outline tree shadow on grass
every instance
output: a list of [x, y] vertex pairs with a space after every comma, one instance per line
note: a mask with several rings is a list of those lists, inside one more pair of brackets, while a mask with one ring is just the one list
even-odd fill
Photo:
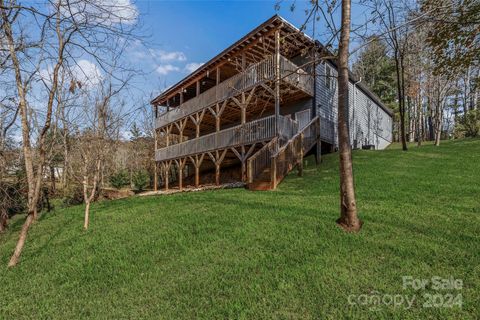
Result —
[[[73, 215], [69, 215], [63, 219], [62, 223], [58, 223], [54, 224], [56, 227], [52, 234], [52, 230], [51, 225], [48, 231], [49, 237], [43, 241], [43, 244], [37, 247], [33, 248], [28, 255], [23, 255], [21, 260], [26, 261], [34, 260], [37, 257], [43, 254], [46, 250], [52, 243], [56, 239], [65, 231], [67, 230], [71, 223], [75, 219], [75, 215], [71, 214]], [[78, 236], [73, 236], [65, 240], [68, 241]], [[35, 223], [40, 223], [40, 220]], [[29, 233], [31, 233], [31, 229]], [[34, 227], [35, 229], [35, 224]]]

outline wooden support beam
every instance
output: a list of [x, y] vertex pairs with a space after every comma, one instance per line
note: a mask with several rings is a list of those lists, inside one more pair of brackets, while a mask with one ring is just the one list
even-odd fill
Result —
[[189, 118], [184, 118], [184, 119], [177, 121], [179, 122], [174, 122], [175, 126], [176, 126], [179, 132], [180, 139], [180, 143], [183, 142], [183, 132], [186, 126], [188, 119]]
[[157, 173], [158, 165], [160, 165], [156, 162], [155, 161], [154, 170], [154, 191], [157, 191], [158, 189], [158, 171]]
[[226, 149], [221, 152], [220, 154], [219, 150], [216, 150], [215, 152], [215, 156], [210, 152], [207, 153], [214, 163], [215, 165], [215, 181], [216, 185], [220, 185], [220, 167], [225, 157], [226, 153], [228, 149]]
[[195, 169], [195, 187], [198, 187], [200, 183], [200, 179], [199, 174], [200, 167], [203, 161], [205, 154], [199, 155], [198, 154], [193, 157], [194, 156], [189, 156], [190, 159]]
[[164, 173], [164, 181], [165, 191], [168, 191], [169, 187], [169, 173], [171, 164], [171, 160], [161, 163], [163, 164], [162, 165]]
[[201, 81], [197, 80], [196, 85], [196, 96], [200, 95], [200, 82]]
[[299, 153], [297, 166], [298, 170], [298, 176], [303, 176], [303, 156], [304, 158], [303, 151], [304, 139], [304, 135], [303, 131], [300, 135], [300, 146], [298, 151]]
[[271, 187], [272, 189], [276, 189], [277, 183], [277, 177], [276, 173], [277, 169], [277, 158], [275, 155], [272, 159], [271, 164], [271, 173], [270, 171], [271, 179]]
[[232, 152], [237, 156], [241, 163], [241, 173], [242, 181], [245, 182], [246, 180], [247, 175], [246, 168], [246, 162], [248, 158], [252, 153], [256, 145], [257, 144], [254, 144], [250, 146], [250, 147], [247, 152], [244, 145], [240, 146], [240, 152], [234, 147], [231, 148]]
[[168, 147], [170, 144], [170, 135], [172, 127], [172, 124], [171, 124], [166, 127], [166, 146]]
[[179, 182], [178, 180], [179, 186], [179, 190], [182, 191], [183, 189], [183, 173], [185, 166], [187, 158], [182, 158], [174, 160], [177, 166], [178, 170], [178, 176]]
[[316, 153], [316, 163], [317, 165], [321, 163], [322, 159], [321, 153], [321, 149], [322, 145], [320, 133], [320, 118], [318, 118], [318, 121], [317, 121], [315, 126], [316, 130]]
[[202, 121], [206, 111], [206, 109], [204, 109], [200, 112], [198, 112], [193, 115], [189, 116], [192, 121], [196, 127], [196, 137], [197, 139], [200, 135], [200, 127], [201, 121]]
[[215, 127], [217, 132], [220, 131], [221, 117], [224, 111], [228, 101], [226, 100], [224, 100], [220, 107], [220, 103], [217, 103], [215, 106], [215, 110], [213, 110], [210, 106], [208, 109], [215, 119]]

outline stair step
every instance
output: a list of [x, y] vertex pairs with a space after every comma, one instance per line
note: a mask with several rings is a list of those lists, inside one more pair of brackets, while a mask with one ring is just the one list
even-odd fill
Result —
[[258, 181], [258, 180], [248, 184], [247, 183], [246, 188], [249, 190], [260, 191], [271, 190], [271, 182], [269, 181]]

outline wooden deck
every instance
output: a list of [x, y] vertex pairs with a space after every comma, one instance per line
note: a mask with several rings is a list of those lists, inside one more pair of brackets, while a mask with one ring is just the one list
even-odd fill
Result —
[[[190, 116], [233, 97], [235, 97], [257, 86], [265, 85], [275, 80], [275, 60], [273, 55], [266, 59], [250, 66], [244, 71], [222, 82], [216, 86], [183, 103], [178, 107], [162, 114], [156, 119], [156, 129], [161, 128], [174, 122]], [[311, 96], [313, 95], [313, 81], [312, 76], [284, 57], [280, 55], [280, 80], [302, 91]]]

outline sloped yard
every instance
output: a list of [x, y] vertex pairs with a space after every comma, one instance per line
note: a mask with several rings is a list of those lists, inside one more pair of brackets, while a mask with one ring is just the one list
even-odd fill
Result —
[[[475, 319], [480, 313], [480, 139], [442, 143], [441, 147], [425, 146], [404, 152], [394, 147], [383, 152], [355, 151], [354, 156], [358, 202], [364, 226], [360, 234], [346, 234], [334, 224], [338, 214], [338, 178], [336, 154], [325, 156], [323, 164], [315, 168], [313, 159], [308, 159], [303, 179], [292, 173], [275, 192], [257, 192], [235, 189], [125, 199], [94, 204], [90, 231], [82, 231], [82, 207], [60, 209], [43, 216], [32, 228], [20, 264], [13, 270], [5, 269], [23, 220], [17, 218], [8, 233], [0, 236], [1, 285], [0, 319], [38, 318], [83, 318], [244, 319], [437, 318]], [[462, 279], [462, 289], [434, 290], [430, 285], [424, 290], [403, 289], [402, 276], [428, 280], [434, 277]], [[425, 307], [430, 295], [461, 295], [462, 305]], [[365, 297], [397, 296], [417, 297], [410, 306], [405, 302], [396, 306], [388, 301], [361, 300]]]

